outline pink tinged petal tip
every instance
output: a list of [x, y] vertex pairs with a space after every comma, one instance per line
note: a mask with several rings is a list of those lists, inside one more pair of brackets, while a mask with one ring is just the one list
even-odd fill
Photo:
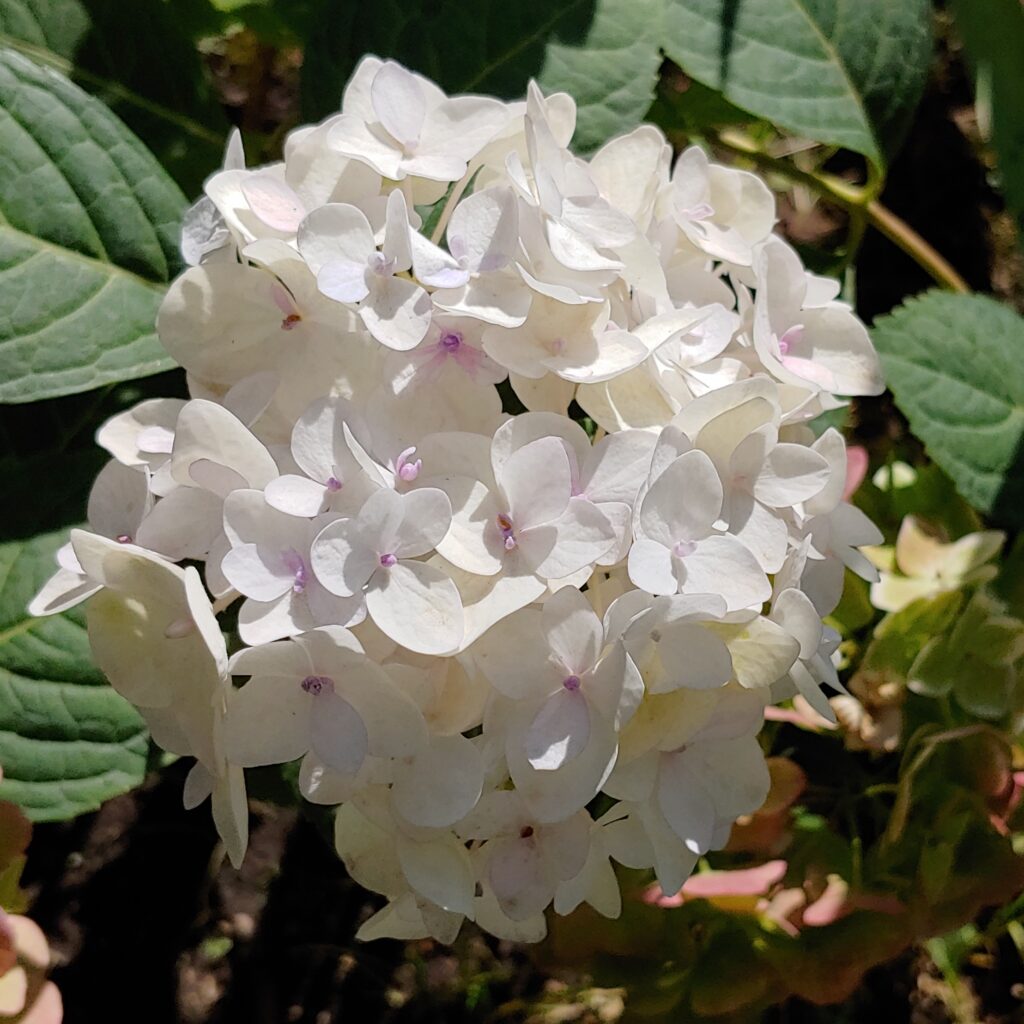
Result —
[[385, 554], [380, 555], [379, 561], [382, 568], [390, 568], [397, 564], [398, 559], [394, 553], [385, 553]]
[[188, 616], [175, 620], [168, 624], [164, 631], [164, 636], [168, 639], [181, 639], [188, 636], [194, 632], [196, 628], [196, 624], [192, 618]]
[[506, 550], [513, 550], [517, 545], [512, 521], [508, 515], [501, 513], [496, 516], [496, 521], [504, 542], [504, 546]]
[[310, 675], [304, 678], [300, 684], [301, 688], [307, 693], [315, 697], [327, 692], [328, 693], [334, 693], [334, 683], [331, 677]]
[[796, 324], [786, 330], [778, 340], [778, 344], [780, 355], [786, 355], [792, 346], [800, 342], [804, 329], [804, 324]]
[[417, 479], [422, 468], [422, 460], [418, 459], [412, 462], [411, 457], [416, 451], [416, 447], [410, 447], [401, 452], [396, 461], [395, 466], [396, 475], [402, 480], [406, 482], [411, 482]]
[[681, 211], [684, 217], [690, 220], [697, 221], [702, 221], [711, 218], [714, 214], [714, 209], [708, 202], [701, 202], [689, 208]]
[[562, 684], [565, 690], [571, 693], [574, 693], [579, 691], [581, 684], [580, 677], [574, 674], [571, 674], [564, 679]]

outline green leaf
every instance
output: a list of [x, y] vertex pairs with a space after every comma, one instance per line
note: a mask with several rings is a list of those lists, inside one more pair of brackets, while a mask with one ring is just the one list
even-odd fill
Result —
[[665, 0], [528, 0], [483, 0], [469, 5], [462, 0], [385, 0], [372, 4], [354, 4], [346, 0], [327, 0], [314, 24], [306, 45], [303, 69], [303, 98], [306, 116], [317, 120], [339, 109], [343, 87], [364, 52], [393, 58], [435, 80], [448, 93], [477, 92], [512, 99], [524, 96], [529, 78], [536, 77], [546, 92], [564, 90], [571, 93], [580, 107], [575, 147], [583, 153], [596, 148], [612, 135], [633, 128], [643, 117], [652, 100], [661, 61], [659, 50]]
[[25, 402], [89, 389], [103, 384], [149, 375], [173, 365], [158, 343], [153, 323], [166, 283], [180, 268], [177, 241], [184, 197], [144, 146], [101, 104], [60, 75], [8, 50], [0, 50], [0, 310], [0, 402]]
[[79, 0], [0, 0], [0, 35], [48, 50], [64, 58], [72, 58], [79, 44], [89, 28], [89, 17]]
[[1019, 238], [1024, 242], [1024, 10], [1018, 0], [954, 0], [952, 5], [958, 27], [966, 45], [967, 52], [976, 74], [976, 104], [983, 127], [991, 137], [996, 153], [999, 173], [1006, 202], [1017, 220]]
[[723, 94], [731, 102], [790, 131], [821, 142], [843, 146], [866, 156], [879, 170], [901, 137], [921, 94], [931, 61], [931, 0], [858, 0], [854, 3], [830, 0], [668, 0], [664, 49], [690, 76]]
[[55, 567], [53, 559], [57, 547], [67, 539], [63, 530], [25, 541], [11, 541], [0, 545], [0, 764], [5, 771], [0, 796], [20, 804], [32, 820], [60, 820], [94, 809], [105, 800], [140, 783], [145, 771], [148, 745], [145, 726], [135, 710], [108, 686], [102, 674], [92, 665], [81, 609], [43, 619], [30, 618], [24, 607]]
[[873, 335], [890, 388], [916, 436], [924, 443], [929, 455], [951, 478], [965, 499], [997, 522], [1013, 526], [1024, 526], [1024, 321], [1010, 309], [989, 298], [933, 291], [915, 299], [875, 322]]

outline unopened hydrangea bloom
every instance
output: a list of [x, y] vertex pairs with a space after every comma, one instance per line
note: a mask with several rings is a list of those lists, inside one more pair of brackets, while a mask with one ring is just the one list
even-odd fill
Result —
[[366, 57], [353, 75], [338, 115], [289, 135], [281, 163], [247, 170], [238, 136], [184, 223], [185, 272], [171, 285], [157, 320], [162, 344], [187, 372], [192, 400], [149, 400], [107, 422], [97, 440], [112, 455], [89, 500], [89, 531], [76, 531], [31, 610], [48, 615], [85, 600], [95, 659], [168, 750], [196, 758], [185, 800], [209, 797], [230, 857], [240, 860], [246, 841], [245, 769], [300, 760], [299, 787], [307, 800], [336, 807], [337, 850], [355, 879], [388, 899], [360, 935], [453, 940], [466, 917], [503, 939], [542, 939], [547, 908], [566, 914], [583, 902], [612, 917], [622, 905], [613, 864], [654, 871], [666, 893], [677, 892], [701, 855], [724, 845], [734, 820], [757, 809], [769, 786], [758, 734], [767, 703], [800, 695], [827, 715], [836, 637], [821, 621], [838, 602], [845, 569], [877, 579], [860, 546], [880, 543], [879, 531], [843, 497], [847, 452], [835, 430], [817, 437], [808, 424], [844, 396], [877, 394], [883, 386], [868, 334], [830, 281], [811, 275], [776, 233], [774, 196], [755, 175], [715, 164], [698, 148], [674, 156], [659, 130], [643, 125], [583, 161], [571, 152], [575, 103], [531, 85], [523, 102], [455, 96], [394, 63]]

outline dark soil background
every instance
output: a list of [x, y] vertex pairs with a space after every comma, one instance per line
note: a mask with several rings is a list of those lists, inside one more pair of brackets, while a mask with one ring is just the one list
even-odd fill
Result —
[[[67, 1024], [335, 1024], [429, 1024], [495, 1021], [615, 1021], [622, 1011], [622, 996], [561, 1005], [558, 1013], [530, 1008], [536, 996], [578, 983], [600, 986], [601, 978], [553, 977], [533, 966], [526, 951], [482, 936], [467, 924], [454, 950], [425, 942], [355, 944], [354, 931], [378, 904], [350, 880], [319, 828], [294, 810], [254, 802], [250, 851], [241, 872], [223, 862], [207, 809], [186, 813], [180, 795], [187, 765], [177, 764], [150, 778], [147, 785], [74, 822], [36, 826], [24, 882], [35, 897], [33, 915], [50, 937], [58, 965], [52, 976], [63, 993]], [[947, 257], [973, 288], [1024, 305], [1024, 276], [1012, 229], [980, 159], [969, 84], [957, 53], [941, 48], [928, 90], [902, 153], [893, 165], [883, 201]], [[934, 1022], [951, 1020], [948, 996], [928, 955], [913, 949], [895, 962], [869, 973], [855, 998], [843, 1007], [824, 1009], [792, 1001], [768, 1012], [765, 1020], [790, 1024], [820, 1021]], [[259, 52], [257, 74], [240, 75], [221, 55], [210, 62], [227, 108], [263, 128], [295, 119], [294, 60]], [[859, 313], [869, 320], [931, 283], [919, 268], [881, 236], [869, 230], [857, 263], [856, 291]], [[1019, 1020], [1024, 972], [1014, 950], [970, 969], [971, 1019], [990, 1022]], [[821, 205], [802, 207], [782, 197], [782, 229], [803, 246], [843, 238], [844, 215]], [[865, 443], [903, 429], [884, 397], [857, 408], [854, 430]]]

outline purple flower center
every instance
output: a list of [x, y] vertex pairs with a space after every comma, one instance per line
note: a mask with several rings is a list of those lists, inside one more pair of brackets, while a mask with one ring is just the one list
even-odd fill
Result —
[[395, 554], [391, 553], [381, 554], [379, 559], [380, 565], [384, 568], [391, 568], [396, 564], [398, 560]]
[[292, 573], [293, 579], [292, 589], [295, 594], [303, 594], [309, 582], [309, 570], [302, 556], [292, 548], [283, 553], [283, 561], [286, 569]]
[[442, 334], [440, 341], [440, 345], [449, 353], [454, 353], [459, 349], [463, 342], [463, 337], [461, 333], [457, 331], [447, 331]]
[[328, 677], [311, 675], [306, 677], [301, 681], [300, 685], [303, 690], [313, 696], [320, 696], [324, 691], [333, 692], [334, 688], [333, 680]]
[[580, 677], [574, 674], [571, 674], [563, 680], [563, 686], [568, 692], [573, 693], [577, 692], [580, 689], [581, 683]]
[[327, 489], [331, 492], [336, 492], [342, 489], [343, 483], [336, 477], [331, 475], [326, 482]]
[[406, 482], [412, 482], [417, 478], [422, 468], [422, 460], [418, 459], [411, 461], [411, 457], [416, 451], [416, 447], [411, 447], [402, 451], [395, 463], [395, 467], [396, 473], [400, 479]]
[[496, 521], [504, 542], [504, 546], [506, 550], [513, 550], [517, 545], [512, 520], [507, 514], [499, 513], [496, 518]]

